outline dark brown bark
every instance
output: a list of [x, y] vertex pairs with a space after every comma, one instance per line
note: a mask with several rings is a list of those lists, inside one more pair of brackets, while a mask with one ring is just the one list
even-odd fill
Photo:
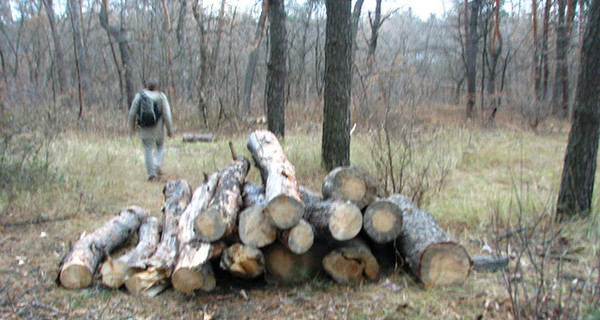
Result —
[[[470, 12], [468, 22], [468, 34], [465, 39], [466, 43], [466, 63], [467, 85], [467, 99], [466, 116], [473, 119], [475, 110], [475, 97], [476, 93], [477, 55], [478, 29], [478, 19], [480, 11], [481, 0], [472, 0], [470, 7]], [[466, 8], [469, 6], [465, 3]]]
[[169, 285], [169, 279], [172, 273], [178, 249], [177, 241], [179, 220], [187, 207], [191, 200], [192, 192], [191, 187], [187, 181], [181, 179], [170, 181], [164, 187], [163, 192], [165, 199], [165, 204], [163, 210], [163, 223], [161, 239], [156, 251], [151, 257], [143, 262], [146, 268], [132, 275], [125, 283], [129, 292], [136, 295], [154, 296], [161, 292]]
[[500, 1], [496, 0], [494, 25], [493, 29], [492, 40], [489, 49], [489, 56], [488, 67], [489, 71], [488, 80], [488, 91], [489, 109], [488, 122], [493, 123], [495, 120], [495, 116], [500, 105], [499, 93], [497, 93], [496, 86], [497, 66], [502, 50], [502, 40], [500, 32]]
[[377, 193], [377, 186], [373, 177], [364, 169], [360, 167], [350, 166], [352, 167], [338, 167], [330, 171], [324, 179], [322, 186], [322, 193], [325, 200], [330, 198], [337, 199], [348, 200], [355, 203], [361, 210], [375, 200]]
[[570, 38], [571, 25], [574, 18], [574, 13], [577, 0], [557, 0], [558, 4], [557, 19], [556, 42], [556, 64], [555, 79], [552, 100], [553, 113], [559, 117], [566, 118], [568, 114], [569, 90], [568, 77], [568, 57]]
[[374, 57], [377, 46], [379, 31], [381, 24], [381, 4], [382, 0], [376, 0], [376, 7], [373, 19], [369, 16], [370, 20], [371, 30], [371, 37], [369, 41], [369, 48], [368, 53], [367, 60], [369, 64], [374, 64]]
[[228, 271], [232, 274], [237, 277], [248, 279], [255, 278], [264, 273], [265, 271], [265, 259], [262, 251], [252, 246], [243, 245], [239, 243], [236, 243], [226, 249], [221, 256], [220, 267], [224, 270]]
[[446, 233], [429, 213], [416, 207], [407, 197], [396, 195], [396, 201], [402, 203], [403, 213], [403, 224], [402, 231], [398, 239], [398, 249], [406, 264], [407, 269], [426, 287], [450, 285], [464, 282], [470, 271], [472, 263], [469, 255], [465, 248], [453, 238]]
[[134, 232], [139, 228], [142, 222], [147, 216], [147, 212], [138, 207], [132, 206], [122, 211], [106, 223], [101, 227], [79, 239], [61, 261], [57, 278], [57, 283], [68, 289], [78, 289], [90, 286], [96, 269], [102, 260], [114, 249], [125, 242], [130, 236]]
[[326, 255], [323, 259], [323, 266], [326, 272], [337, 282], [341, 284], [354, 284], [364, 282], [368, 280], [376, 280], [379, 274], [380, 267], [377, 260], [368, 247], [365, 242], [358, 238], [356, 238], [342, 244], [336, 249]]
[[276, 227], [282, 229], [287, 229], [292, 227], [298, 223], [304, 214], [305, 208], [300, 196], [298, 184], [295, 175], [295, 168], [288, 160], [283, 151], [275, 135], [269, 131], [263, 130], [257, 130], [250, 135], [247, 146], [251, 153], [256, 165], [260, 171], [262, 180], [265, 187], [265, 196], [266, 204], [265, 213], [271, 223]]
[[548, 97], [548, 85], [550, 72], [549, 69], [548, 55], [549, 30], [550, 13], [552, 5], [552, 0], [546, 0], [544, 10], [542, 40], [540, 58], [541, 59], [540, 63], [542, 71], [542, 82], [540, 92], [540, 99], [545, 101]]
[[142, 224], [139, 229], [139, 239], [135, 248], [119, 257], [118, 259], [113, 259], [109, 256], [106, 261], [102, 265], [100, 272], [102, 276], [102, 282], [106, 287], [117, 289], [121, 287], [124, 283], [133, 273], [135, 268], [144, 268], [145, 266], [141, 262], [149, 258], [153, 254], [157, 247], [160, 239], [160, 233], [158, 221], [155, 217], [148, 217]]
[[286, 28], [286, 17], [284, 0], [270, 0], [269, 10], [270, 32], [269, 30], [270, 40], [270, 57], [267, 78], [268, 82], [267, 97], [267, 126], [269, 130], [279, 137], [285, 137], [285, 104], [286, 66], [287, 55]]
[[63, 93], [67, 88], [63, 54], [62, 47], [56, 24], [56, 17], [55, 12], [53, 6], [53, 0], [43, 0], [44, 7], [47, 15], [51, 31], [51, 35], [53, 40], [54, 46], [54, 57], [57, 75], [58, 79], [59, 89], [60, 93]]
[[245, 74], [244, 91], [243, 90], [244, 96], [244, 113], [248, 114], [250, 112], [251, 108], [253, 81], [258, 58], [258, 53], [260, 45], [263, 35], [268, 10], [270, 11], [269, 6], [270, 8], [269, 0], [263, 0], [263, 4], [260, 17], [259, 18], [252, 43]]
[[350, 106], [352, 69], [351, 71], [352, 58], [351, 0], [325, 0], [327, 15], [326, 29], [324, 87], [324, 108], [322, 142], [322, 164], [327, 171], [339, 166], [346, 166], [350, 164]]
[[581, 63], [571, 128], [565, 158], [557, 205], [557, 218], [562, 219], [568, 219], [578, 215], [590, 216], [597, 159], [600, 122], [600, 71], [600, 60], [598, 56], [600, 49], [600, 0], [595, 0], [590, 4], [588, 25], [583, 40]]

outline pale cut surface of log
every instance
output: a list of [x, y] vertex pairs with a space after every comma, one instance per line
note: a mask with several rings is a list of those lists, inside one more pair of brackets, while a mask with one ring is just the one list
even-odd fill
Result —
[[326, 253], [326, 247], [320, 244], [315, 243], [308, 252], [301, 255], [294, 254], [281, 243], [276, 242], [264, 249], [265, 262], [266, 266], [267, 274], [266, 278], [269, 283], [275, 283], [287, 285], [305, 282], [309, 280], [323, 269], [321, 261]]
[[194, 228], [198, 238], [202, 241], [209, 242], [216, 241], [224, 237], [229, 238], [233, 235], [236, 230], [236, 224], [242, 200], [241, 196], [242, 188], [250, 167], [250, 162], [246, 157], [238, 156], [228, 168], [223, 171], [213, 197], [207, 208], [196, 217]]
[[124, 283], [133, 273], [135, 268], [144, 268], [142, 261], [150, 257], [155, 251], [160, 239], [160, 233], [158, 219], [154, 217], [148, 217], [142, 224], [139, 229], [139, 239], [135, 248], [121, 256], [117, 259], [113, 259], [109, 256], [102, 266], [100, 270], [102, 277], [102, 283], [109, 288], [120, 288]]
[[260, 171], [265, 190], [266, 205], [265, 212], [270, 222], [276, 227], [280, 229], [287, 229], [292, 227], [298, 223], [303, 216], [305, 208], [300, 195], [297, 181], [295, 175], [295, 168], [287, 159], [279, 142], [274, 134], [266, 130], [257, 130], [250, 135], [247, 146], [251, 153], [256, 165]]
[[360, 167], [351, 166], [349, 167], [339, 167], [332, 170], [328, 174], [323, 180], [322, 189], [323, 198], [327, 199], [330, 198], [349, 200], [356, 204], [361, 210], [375, 200], [377, 193], [377, 186], [372, 176], [364, 169]]
[[365, 231], [370, 238], [377, 243], [382, 244], [392, 241], [397, 238], [402, 231], [403, 216], [402, 203], [398, 203], [395, 199], [397, 199], [393, 196], [386, 199], [379, 199], [369, 205], [365, 211], [363, 219], [363, 226]]
[[177, 237], [179, 221], [181, 217], [191, 200], [192, 194], [191, 187], [187, 181], [181, 179], [170, 181], [164, 185], [163, 192], [165, 200], [165, 205], [163, 209], [163, 225], [161, 239], [156, 251], [150, 258], [144, 261], [146, 269], [135, 273], [125, 281], [125, 286], [130, 293], [137, 295], [154, 296], [161, 292], [170, 284], [169, 279], [173, 270], [177, 253]]
[[216, 285], [211, 265], [210, 260], [220, 256], [227, 246], [222, 242], [209, 243], [197, 242], [192, 242], [184, 245], [179, 254], [177, 263], [171, 277], [171, 282], [175, 290], [184, 294], [192, 294], [198, 289], [205, 291], [213, 290]]
[[322, 200], [306, 202], [306, 206], [305, 219], [315, 228], [316, 232], [319, 237], [331, 237], [336, 240], [341, 241], [349, 240], [355, 237], [361, 231], [363, 224], [363, 215], [359, 208], [353, 202], [335, 199]]
[[408, 268], [425, 287], [450, 285], [464, 282], [470, 271], [472, 263], [470, 256], [464, 247], [442, 229], [434, 218], [427, 212], [415, 206], [408, 197], [398, 195], [392, 195], [397, 203], [401, 203], [403, 214], [403, 224], [402, 231], [398, 239], [398, 249], [405, 261]]
[[204, 273], [204, 264], [210, 263], [208, 260], [218, 254], [218, 247], [210, 244], [200, 242], [197, 237], [194, 230], [194, 223], [197, 216], [204, 210], [205, 210], [212, 199], [219, 181], [220, 173], [218, 172], [213, 174], [200, 186], [195, 190], [190, 203], [183, 213], [179, 221], [178, 230], [178, 249], [177, 260], [171, 278], [171, 283], [176, 291], [186, 294], [191, 294], [197, 289], [202, 289], [205, 280]]
[[379, 274], [379, 263], [366, 244], [361, 240], [356, 238], [344, 243], [339, 247], [328, 254], [323, 258], [323, 266], [326, 272], [337, 282], [341, 284], [352, 284], [364, 282], [368, 280], [376, 280]]
[[277, 230], [269, 221], [264, 212], [264, 204], [259, 203], [245, 209], [239, 214], [238, 230], [240, 241], [246, 245], [261, 248], [273, 243], [276, 239], [277, 234]]
[[286, 246], [290, 251], [296, 254], [303, 254], [307, 252], [312, 246], [314, 241], [314, 229], [306, 220], [302, 219], [293, 227], [289, 229], [283, 230], [279, 230], [277, 236], [280, 242]]
[[90, 286], [96, 269], [106, 254], [125, 242], [130, 236], [134, 232], [139, 228], [143, 220], [147, 218], [147, 213], [141, 207], [131, 206], [119, 213], [95, 231], [80, 238], [62, 260], [59, 266], [59, 270], [57, 282], [67, 289], [75, 289], [84, 288]]
[[255, 247], [244, 245], [239, 243], [235, 243], [224, 251], [221, 257], [220, 266], [223, 270], [227, 270], [233, 275], [242, 278], [248, 279], [255, 278], [264, 273], [265, 269], [265, 259], [262, 251]]

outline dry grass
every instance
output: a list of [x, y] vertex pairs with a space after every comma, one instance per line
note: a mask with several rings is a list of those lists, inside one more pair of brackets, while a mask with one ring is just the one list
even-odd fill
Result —
[[[148, 209], [152, 215], [159, 216], [162, 203], [162, 187], [168, 179], [185, 178], [195, 187], [201, 183], [204, 174], [225, 166], [231, 161], [227, 141], [232, 141], [237, 152], [250, 157], [245, 145], [252, 128], [242, 126], [231, 135], [223, 128], [214, 143], [184, 144], [178, 138], [169, 140], [164, 167], [166, 175], [161, 182], [146, 182], [141, 144], [137, 137], [129, 138], [116, 128], [93, 134], [76, 131], [59, 135], [48, 146], [51, 179], [30, 190], [19, 191], [0, 197], [0, 256], [0, 318], [85, 318], [102, 319], [125, 318], [147, 319], [180, 318], [207, 319], [269, 318], [278, 319], [472, 319], [482, 315], [485, 319], [504, 319], [512, 317], [512, 305], [503, 273], [472, 273], [464, 285], [445, 288], [424, 289], [401, 271], [382, 277], [379, 281], [354, 287], [339, 286], [326, 277], [319, 277], [303, 285], [291, 287], [276, 287], [259, 282], [223, 280], [215, 292], [186, 298], [170, 289], [156, 298], [133, 297], [120, 290], [108, 290], [97, 284], [86, 290], [67, 291], [54, 284], [58, 262], [81, 232], [94, 230], [127, 205], [136, 204]], [[428, 161], [439, 168], [428, 172], [428, 197], [423, 206], [474, 255], [482, 254], [482, 244], [489, 244], [495, 252], [505, 252], [501, 242], [494, 247], [495, 234], [517, 227], [519, 217], [526, 227], [540, 217], [551, 215], [556, 196], [566, 141], [564, 125], [537, 134], [520, 128], [501, 118], [495, 128], [485, 128], [459, 120], [457, 108], [445, 107], [441, 109], [425, 110], [415, 127], [417, 134], [413, 171]], [[592, 223], [581, 221], [564, 224], [562, 234], [572, 248], [585, 248], [572, 254], [578, 262], [563, 261], [560, 275], [556, 269], [556, 261], [548, 260], [548, 278], [569, 273], [583, 279], [591, 275], [589, 283], [598, 284], [598, 214], [595, 209]], [[296, 166], [298, 182], [314, 190], [319, 190], [326, 172], [320, 167], [320, 134], [310, 126], [292, 125], [282, 144], [290, 161]], [[351, 154], [353, 164], [364, 166], [375, 173], [372, 147], [373, 141], [372, 131], [359, 126], [353, 135]], [[598, 301], [588, 296], [585, 287], [581, 316], [599, 308]], [[564, 283], [552, 292], [552, 301], [558, 301], [558, 289], [568, 293], [571, 287]], [[249, 180], [259, 183], [259, 173], [252, 168]], [[448, 171], [444, 182], [439, 184], [440, 168]], [[522, 280], [536, 282], [534, 277]], [[533, 266], [523, 265], [524, 271]]]

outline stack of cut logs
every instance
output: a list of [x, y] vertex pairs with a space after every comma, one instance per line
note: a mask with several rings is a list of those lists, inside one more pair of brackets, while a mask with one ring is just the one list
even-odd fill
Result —
[[[276, 137], [270, 131], [258, 130], [250, 135], [247, 145], [262, 178], [261, 186], [245, 181], [251, 165], [249, 160], [232, 152], [233, 160], [228, 167], [205, 177], [205, 182], [194, 190], [185, 180], [170, 181], [165, 186], [162, 231], [156, 218], [150, 217], [142, 208], [134, 206], [127, 208], [94, 232], [81, 237], [61, 261], [57, 281], [66, 288], [72, 289], [90, 286], [99, 265], [103, 285], [113, 288], [126, 287], [130, 293], [154, 296], [170, 285], [181, 293], [192, 294], [198, 290], [211, 291], [218, 285], [213, 268], [221, 268], [235, 277], [250, 279], [264, 275], [267, 280], [288, 284], [306, 281], [323, 270], [339, 283], [356, 283], [378, 279], [381, 261], [399, 255], [405, 266], [424, 286], [453, 284], [463, 282], [471, 269], [471, 258], [463, 246], [443, 231], [431, 215], [415, 206], [407, 197], [395, 194], [387, 198], [377, 198], [377, 188], [372, 177], [360, 167], [340, 167], [330, 172], [323, 181], [322, 196], [299, 185], [295, 177], [295, 168], [288, 160]], [[137, 231], [139, 238], [137, 246], [118, 258], [109, 255]]]

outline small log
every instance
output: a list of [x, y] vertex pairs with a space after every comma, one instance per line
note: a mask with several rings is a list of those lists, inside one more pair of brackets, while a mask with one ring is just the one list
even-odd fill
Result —
[[150, 258], [143, 262], [146, 268], [144, 270], [134, 273], [129, 279], [125, 281], [125, 285], [129, 292], [136, 295], [154, 296], [161, 292], [169, 285], [169, 281], [173, 268], [178, 249], [177, 242], [177, 237], [179, 221], [183, 212], [184, 212], [191, 200], [192, 192], [191, 187], [187, 181], [182, 179], [170, 181], [163, 187], [163, 192], [165, 199], [165, 205], [163, 209], [163, 227], [160, 242], [155, 252]]
[[196, 218], [194, 224], [194, 229], [198, 237], [201, 241], [210, 242], [216, 241], [222, 238], [230, 238], [236, 230], [236, 224], [242, 200], [241, 197], [241, 190], [250, 167], [250, 161], [246, 158], [241, 156], [236, 158], [229, 167], [223, 171], [213, 197], [206, 210], [200, 213]]
[[403, 216], [402, 203], [397, 201], [399, 199], [393, 195], [386, 199], [379, 199], [369, 205], [365, 211], [363, 219], [363, 227], [368, 236], [374, 241], [379, 244], [383, 244], [392, 241], [397, 238], [402, 231], [402, 218]]
[[498, 257], [480, 256], [476, 256], [472, 258], [473, 262], [473, 270], [480, 272], [494, 272], [504, 270], [508, 268], [509, 257]]
[[341, 284], [349, 284], [360, 283], [369, 280], [376, 280], [379, 274], [379, 263], [371, 252], [367, 245], [362, 241], [358, 237], [344, 243], [339, 247], [328, 254], [323, 259], [323, 266], [326, 272], [337, 282]]
[[314, 240], [314, 231], [312, 226], [305, 220], [301, 219], [298, 224], [293, 227], [289, 229], [283, 230], [278, 230], [277, 237], [281, 243], [285, 246], [292, 252], [296, 254], [301, 254], [305, 253], [312, 247]]
[[210, 244], [200, 242], [195, 233], [194, 228], [194, 222], [197, 216], [204, 210], [205, 210], [213, 197], [219, 180], [219, 173], [214, 173], [200, 186], [195, 190], [191, 201], [179, 220], [177, 237], [179, 246], [179, 251], [177, 255], [177, 260], [171, 278], [171, 283], [176, 291], [186, 294], [191, 294], [197, 289], [203, 288], [204, 284], [206, 271], [204, 265], [208, 263], [211, 258], [219, 254], [219, 248]]
[[470, 271], [472, 264], [471, 258], [465, 248], [457, 241], [446, 233], [429, 213], [416, 207], [409, 198], [399, 195], [394, 195], [396, 202], [400, 202], [403, 213], [403, 224], [402, 231], [398, 239], [398, 249], [408, 268], [425, 287], [440, 286], [461, 283], [466, 279]]
[[109, 288], [120, 288], [124, 283], [133, 273], [135, 268], [142, 268], [146, 267], [141, 262], [151, 256], [155, 251], [158, 245], [160, 238], [160, 232], [157, 218], [153, 217], [148, 217], [142, 224], [139, 229], [139, 239], [135, 248], [115, 260], [109, 256], [102, 266], [100, 270], [102, 277], [102, 283]]
[[57, 278], [57, 283], [68, 289], [78, 289], [90, 286], [96, 269], [105, 256], [117, 247], [123, 244], [130, 236], [135, 231], [139, 228], [143, 220], [147, 218], [147, 213], [139, 207], [131, 206], [121, 212], [95, 231], [80, 238], [69, 252], [64, 256], [59, 265], [59, 270]]
[[220, 266], [223, 269], [228, 271], [235, 276], [247, 279], [255, 278], [264, 273], [265, 269], [265, 259], [262, 251], [255, 247], [244, 245], [239, 243], [235, 243], [224, 251], [221, 257]]
[[202, 142], [212, 142], [214, 139], [214, 135], [211, 133], [184, 133], [182, 136], [182, 141], [187, 143]]
[[261, 248], [273, 243], [275, 241], [277, 234], [277, 230], [269, 221], [264, 212], [264, 205], [257, 204], [243, 210], [239, 215], [238, 230], [239, 238], [243, 244], [256, 247]]
[[322, 265], [321, 261], [326, 253], [326, 247], [319, 243], [315, 243], [308, 252], [301, 255], [295, 254], [280, 243], [277, 242], [264, 249], [265, 262], [267, 273], [266, 278], [269, 283], [274, 283], [287, 285], [301, 283], [309, 280], [322, 270]]
[[356, 204], [361, 210], [375, 200], [377, 193], [377, 186], [374, 179], [367, 171], [360, 167], [350, 166], [352, 167], [339, 167], [332, 170], [328, 174], [324, 179], [322, 187], [322, 194], [325, 199], [333, 198], [345, 200], [349, 200]]
[[305, 208], [300, 195], [297, 181], [295, 175], [295, 168], [288, 160], [283, 151], [275, 135], [269, 131], [265, 130], [257, 130], [251, 134], [247, 143], [247, 147], [251, 152], [256, 165], [260, 171], [265, 190], [266, 205], [265, 212], [270, 222], [276, 227], [280, 229], [287, 229], [292, 227], [298, 223], [303, 216]]
[[349, 201], [334, 199], [323, 200], [313, 192], [301, 186], [300, 191], [306, 206], [306, 211], [304, 217], [315, 229], [316, 236], [323, 238], [333, 238], [334, 240], [343, 241], [352, 239], [359, 233], [363, 225], [363, 215], [359, 208], [353, 203]]

